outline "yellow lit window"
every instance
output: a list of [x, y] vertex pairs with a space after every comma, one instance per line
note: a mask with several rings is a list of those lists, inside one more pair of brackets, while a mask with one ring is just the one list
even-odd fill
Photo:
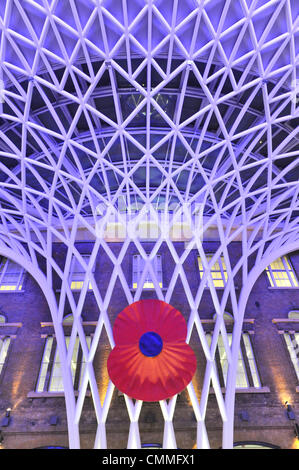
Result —
[[[132, 285], [135, 290], [138, 287], [144, 271], [146, 262], [140, 255], [133, 255], [133, 280]], [[158, 284], [161, 288], [163, 287], [162, 274], [162, 260], [161, 255], [156, 255], [151, 264], [153, 268], [155, 276], [157, 280]], [[153, 280], [149, 271], [146, 270], [143, 285], [143, 289], [153, 289], [155, 288]]]
[[[70, 285], [72, 290], [81, 290], [83, 286], [86, 273], [86, 272], [84, 268], [75, 257], [72, 259], [72, 263], [70, 273]], [[82, 257], [88, 266], [90, 255], [83, 255]], [[92, 290], [92, 286], [91, 282], [89, 282], [88, 287], [89, 290]], [[92, 271], [94, 272], [94, 268]]]
[[[71, 284], [71, 289], [74, 290], [81, 290], [83, 286], [83, 281], [72, 281]], [[88, 289], [91, 290], [92, 290], [92, 285], [90, 282], [89, 285]]]
[[[222, 256], [211, 266], [210, 264], [210, 271], [214, 286], [217, 287], [224, 287], [227, 281], [227, 272], [224, 257]], [[201, 258], [199, 257], [198, 256], [198, 261], [200, 276], [202, 278], [204, 273], [204, 269]], [[206, 256], [207, 261], [209, 264], [212, 259], [213, 255], [211, 254]]]
[[25, 271], [21, 266], [14, 262], [10, 260], [3, 258], [0, 267], [0, 291], [18, 291], [22, 290], [23, 286], [23, 282]]
[[148, 221], [143, 221], [139, 223], [138, 228], [138, 234], [141, 240], [142, 239], [157, 239], [159, 236], [159, 227], [157, 223], [155, 221], [147, 220]]
[[288, 256], [284, 256], [279, 258], [273, 262], [266, 268], [266, 272], [271, 286], [274, 287], [278, 287], [282, 288], [287, 287], [298, 287], [299, 285], [294, 271], [287, 257]]

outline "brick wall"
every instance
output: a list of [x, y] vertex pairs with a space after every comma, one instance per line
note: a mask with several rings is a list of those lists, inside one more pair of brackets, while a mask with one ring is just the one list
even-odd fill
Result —
[[[47, 445], [68, 446], [66, 414], [64, 400], [60, 397], [47, 397], [37, 398], [31, 394], [35, 389], [45, 341], [44, 335], [53, 333], [53, 326], [42, 327], [41, 322], [52, 322], [46, 300], [35, 281], [27, 274], [23, 292], [13, 293], [0, 293], [0, 313], [5, 315], [7, 322], [15, 325], [1, 327], [1, 334], [9, 334], [13, 336], [5, 365], [0, 377], [0, 422], [8, 407], [12, 408], [10, 425], [2, 429], [5, 448], [34, 448]], [[298, 382], [280, 331], [285, 328], [299, 329], [299, 324], [273, 322], [274, 318], [287, 319], [288, 312], [299, 307], [299, 289], [270, 289], [264, 272], [256, 283], [250, 295], [246, 311], [246, 318], [255, 320], [250, 325], [252, 343], [263, 388], [263, 393], [237, 393], [235, 409], [235, 441], [257, 441], [266, 442], [286, 448], [297, 446], [293, 430], [294, 423], [286, 417], [284, 405], [285, 400], [292, 404], [295, 415], [299, 418], [299, 394], [296, 390]], [[123, 397], [115, 389], [107, 421], [107, 439], [109, 448], [126, 448], [129, 426], [128, 414]], [[193, 448], [196, 443], [196, 423], [189, 397], [185, 390], [178, 397], [174, 418], [174, 424], [178, 448]], [[164, 423], [159, 403], [143, 403], [139, 422], [142, 442], [162, 443]], [[106, 363], [110, 348], [104, 328], [93, 365], [101, 399], [108, 381]], [[86, 397], [80, 427], [82, 448], [92, 448], [96, 430], [96, 420], [91, 397]], [[212, 448], [220, 448], [222, 423], [215, 395], [211, 392], [207, 410], [207, 428]], [[99, 250], [95, 274], [101, 293], [105, 293], [113, 266], [104, 253]], [[194, 295], [200, 282], [196, 251], [191, 251], [184, 266], [191, 291]], [[199, 366], [194, 383], [199, 398], [204, 374], [205, 359], [194, 330], [190, 343], [197, 353]], [[108, 313], [112, 325], [117, 315], [127, 304], [127, 299], [118, 281]], [[170, 303], [180, 310], [187, 320], [188, 316], [188, 306], [182, 283], [178, 281]], [[98, 309], [92, 292], [87, 294], [82, 316], [84, 322], [97, 321]], [[162, 251], [163, 283], [168, 286], [175, 263], [164, 246]], [[199, 312], [202, 319], [211, 320], [214, 310], [210, 294], [206, 289], [201, 302]], [[122, 266], [127, 280], [132, 278], [132, 257], [136, 250], [131, 245]], [[233, 264], [239, 259], [240, 245], [235, 243], [230, 245], [230, 255]], [[55, 248], [57, 260], [63, 268], [65, 250], [58, 243]], [[299, 254], [291, 254], [292, 263], [299, 276]], [[59, 417], [57, 425], [50, 425], [50, 419], [53, 414]], [[86, 252], [90, 249], [89, 243], [82, 243], [79, 249]], [[215, 251], [217, 244], [210, 242], [205, 250]], [[116, 243], [111, 246], [115, 253], [119, 252], [121, 245]], [[245, 410], [249, 421], [242, 420], [240, 414]], [[179, 253], [185, 248], [178, 242], [175, 246]], [[85, 330], [91, 334], [95, 326], [88, 325]], [[55, 289], [59, 289], [59, 279], [54, 279]], [[143, 298], [152, 296], [152, 292], [144, 292]], [[66, 305], [65, 314], [70, 313], [70, 307]], [[225, 310], [232, 311], [229, 301]], [[205, 323], [206, 327], [212, 328], [211, 323]], [[237, 279], [237, 284], [241, 286], [241, 279]]]

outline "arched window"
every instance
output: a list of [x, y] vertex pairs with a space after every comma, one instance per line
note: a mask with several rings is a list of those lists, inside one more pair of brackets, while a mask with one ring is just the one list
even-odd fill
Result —
[[74, 319], [73, 314], [69, 314], [65, 316], [63, 320], [63, 325], [69, 325], [73, 324]]
[[297, 320], [297, 318], [299, 322], [299, 310], [293, 310], [288, 313], [288, 318], [291, 319]]
[[235, 442], [234, 445], [234, 449], [278, 449], [281, 447], [272, 444], [263, 442], [255, 441], [243, 441], [241, 442]]
[[[223, 319], [226, 321], [233, 322], [234, 320], [233, 315], [225, 311], [223, 314]], [[216, 320], [217, 319], [217, 315], [216, 312], [213, 316], [213, 320]]]

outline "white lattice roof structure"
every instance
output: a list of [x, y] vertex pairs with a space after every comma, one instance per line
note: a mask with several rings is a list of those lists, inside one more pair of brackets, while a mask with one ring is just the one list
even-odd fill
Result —
[[[205, 419], [210, 383], [214, 388], [223, 423], [223, 447], [232, 447], [236, 365], [244, 312], [251, 287], [264, 268], [278, 256], [299, 248], [298, 89], [298, 55], [299, 3], [295, 0], [121, 0], [5, 0], [0, 3], [0, 78], [1, 82], [0, 141], [0, 252], [24, 266], [37, 280], [49, 303], [63, 367], [70, 447], [80, 447], [79, 427], [86, 390], [89, 383], [98, 424], [94, 448], [106, 448], [105, 424], [114, 387], [110, 381], [101, 404], [92, 363], [102, 329], [106, 330], [112, 348], [113, 336], [107, 310], [112, 298], [116, 280], [120, 280], [129, 305], [142, 295], [142, 282], [134, 293], [123, 273], [121, 263], [131, 242], [147, 262], [145, 266], [153, 276], [155, 297], [170, 302], [177, 278], [181, 278], [188, 301], [188, 338], [196, 330], [207, 359], [206, 373], [199, 402], [191, 382], [188, 391], [197, 422], [197, 448], [209, 447]], [[179, 257], [167, 230], [160, 229], [150, 254], [146, 253], [135, 228], [148, 211], [160, 226], [173, 207], [193, 207], [200, 207], [201, 225], [194, 223], [194, 212], [190, 211], [191, 241], [198, 250], [206, 270], [195, 297], [190, 291], [183, 266], [191, 245]], [[224, 256], [229, 279], [220, 302], [212, 282], [202, 242], [210, 230], [217, 234], [219, 246], [214, 259]], [[123, 245], [118, 256], [111, 251], [105, 231], [111, 218], [125, 225], [124, 213], [118, 205], [121, 199], [127, 208], [138, 207], [138, 216], [121, 240]], [[164, 292], [154, 277], [151, 260], [165, 242], [177, 264], [171, 281]], [[87, 346], [80, 317], [90, 281], [99, 310], [99, 319], [90, 350]], [[217, 317], [211, 348], [207, 344], [198, 311], [205, 286], [210, 288]], [[106, 296], [102, 297], [93, 276], [92, 266], [100, 246], [104, 249], [114, 266]], [[79, 394], [75, 400], [70, 370], [73, 345], [78, 334], [87, 365]], [[216, 374], [214, 356], [219, 331], [223, 336], [229, 362], [226, 392], [223, 398]], [[140, 447], [138, 419], [142, 405], [125, 396], [130, 422], [128, 447]], [[68, 281], [72, 255], [83, 263], [87, 275], [77, 302]], [[176, 401], [160, 402], [165, 421], [164, 448], [177, 447], [172, 422]], [[64, 341], [62, 323], [65, 300], [70, 304], [75, 317], [68, 352]], [[233, 305], [234, 327], [232, 347], [228, 346], [223, 318], [228, 297]], [[85, 264], [75, 245], [83, 232], [94, 243], [89, 265]], [[67, 257], [63, 271], [51, 255], [54, 240], [67, 246]], [[237, 265], [231, 266], [227, 247], [234, 241], [241, 241], [242, 255]], [[58, 305], [52, 287], [53, 273], [61, 278], [61, 293]], [[241, 271], [243, 287], [237, 295], [233, 279]], [[46, 263], [46, 272], [41, 272], [40, 259]], [[255, 262], [248, 268], [248, 256]]]

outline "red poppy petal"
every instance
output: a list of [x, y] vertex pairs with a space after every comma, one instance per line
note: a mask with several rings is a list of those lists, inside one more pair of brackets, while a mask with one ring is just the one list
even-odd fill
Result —
[[164, 342], [181, 341], [179, 340], [185, 341], [187, 336], [187, 325], [185, 320], [182, 314], [177, 310], [171, 306], [163, 302], [163, 313], [158, 316], [157, 320], [157, 324], [158, 332], [162, 338]]
[[179, 344], [167, 344], [163, 350], [163, 354], [159, 355], [159, 361], [161, 370], [163, 370], [163, 380], [168, 391], [170, 397], [184, 390], [191, 381], [196, 369], [196, 358], [194, 353], [190, 346], [185, 343]]
[[141, 311], [133, 304], [124, 309], [117, 317], [114, 324], [113, 329], [113, 333], [115, 344], [130, 344], [138, 341], [140, 337], [143, 333], [143, 327], [141, 319]]
[[112, 381], [120, 391], [133, 398], [145, 401], [159, 401], [171, 397], [185, 389], [192, 379], [196, 369], [196, 357], [190, 346], [183, 342], [167, 344], [159, 355], [154, 357], [145, 357], [136, 346], [116, 346], [112, 351], [109, 356], [107, 365], [109, 374]]
[[133, 345], [134, 346], [116, 346], [110, 353], [107, 362], [107, 367], [109, 375], [113, 383], [118, 387], [120, 391], [125, 392], [120, 385], [124, 379], [127, 383], [132, 375], [134, 377], [135, 371], [136, 357], [139, 353], [138, 347]]
[[146, 299], [135, 302], [124, 309], [118, 316], [114, 323], [113, 332], [115, 343], [121, 345], [136, 343], [144, 332], [153, 331], [159, 334], [165, 342], [182, 340], [185, 341], [187, 334], [187, 326], [184, 318], [181, 313], [170, 305], [162, 301], [155, 299]]
[[187, 326], [183, 315], [177, 310], [165, 302], [155, 299], [146, 299], [135, 303], [137, 308], [142, 312], [141, 319], [144, 326], [147, 331], [155, 331], [161, 335], [165, 341], [185, 340], [187, 335]]

